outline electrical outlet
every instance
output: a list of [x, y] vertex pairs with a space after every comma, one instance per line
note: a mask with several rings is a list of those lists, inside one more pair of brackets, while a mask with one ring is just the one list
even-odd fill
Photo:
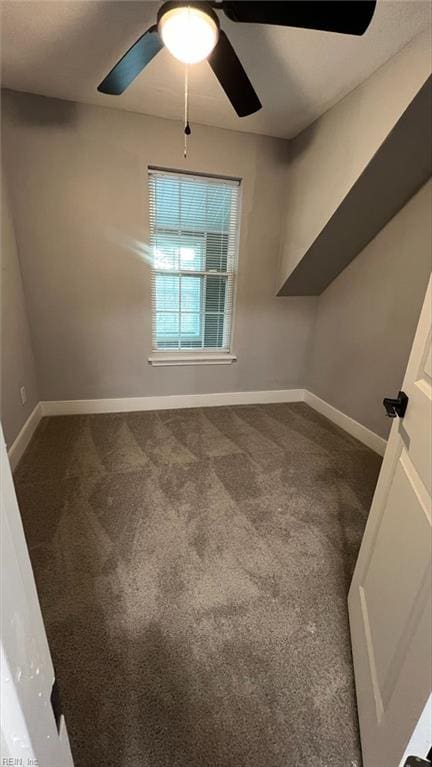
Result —
[[26, 391], [24, 386], [23, 385], [20, 389], [20, 393], [22, 405], [25, 405], [27, 400]]

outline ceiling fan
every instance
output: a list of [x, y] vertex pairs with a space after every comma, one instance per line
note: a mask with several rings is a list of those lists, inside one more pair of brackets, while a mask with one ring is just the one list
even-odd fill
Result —
[[239, 117], [252, 114], [263, 107], [249, 79], [226, 34], [220, 27], [220, 22], [215, 10], [221, 10], [231, 21], [247, 23], [287, 26], [357, 35], [362, 35], [370, 24], [376, 5], [376, 0], [227, 0], [203, 2], [187, 2], [183, 1], [165, 2], [158, 11], [156, 24], [152, 26], [136, 41], [116, 64], [98, 87], [98, 91], [107, 94], [120, 95], [165, 45], [175, 58], [186, 64], [192, 64], [207, 59], [214, 73]]

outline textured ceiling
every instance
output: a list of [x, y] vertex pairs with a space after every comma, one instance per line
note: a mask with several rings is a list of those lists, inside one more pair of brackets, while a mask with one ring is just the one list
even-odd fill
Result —
[[[263, 109], [255, 115], [241, 119], [237, 117], [206, 62], [193, 66], [191, 74], [191, 121], [237, 130], [286, 137], [295, 135], [365, 79], [415, 36], [431, 23], [431, 3], [421, 0], [379, 0], [370, 29], [360, 38], [329, 33], [286, 28], [232, 23], [221, 14], [221, 23], [235, 47], [263, 104]], [[91, 0], [4, 0], [0, 3], [2, 23], [1, 57], [2, 63], [2, 85], [12, 89], [177, 119], [183, 116], [183, 67], [164, 49], [121, 97], [100, 95], [95, 88], [119, 57], [154, 21], [159, 3]]]

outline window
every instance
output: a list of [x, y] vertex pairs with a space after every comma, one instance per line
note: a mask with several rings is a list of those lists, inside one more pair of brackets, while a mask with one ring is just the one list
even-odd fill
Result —
[[234, 287], [237, 262], [239, 218], [239, 182], [230, 180], [160, 171], [151, 169], [149, 173], [150, 221], [152, 257], [153, 313], [153, 351], [169, 353], [230, 353]]

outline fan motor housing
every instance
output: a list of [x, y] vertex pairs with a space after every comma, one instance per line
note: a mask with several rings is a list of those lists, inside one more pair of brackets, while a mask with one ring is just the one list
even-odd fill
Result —
[[158, 27], [163, 16], [170, 11], [179, 8], [186, 8], [190, 6], [199, 10], [208, 15], [215, 23], [220, 30], [220, 24], [218, 16], [213, 10], [209, 2], [185, 2], [181, 0], [167, 0], [159, 9], [157, 15], [157, 25]]

